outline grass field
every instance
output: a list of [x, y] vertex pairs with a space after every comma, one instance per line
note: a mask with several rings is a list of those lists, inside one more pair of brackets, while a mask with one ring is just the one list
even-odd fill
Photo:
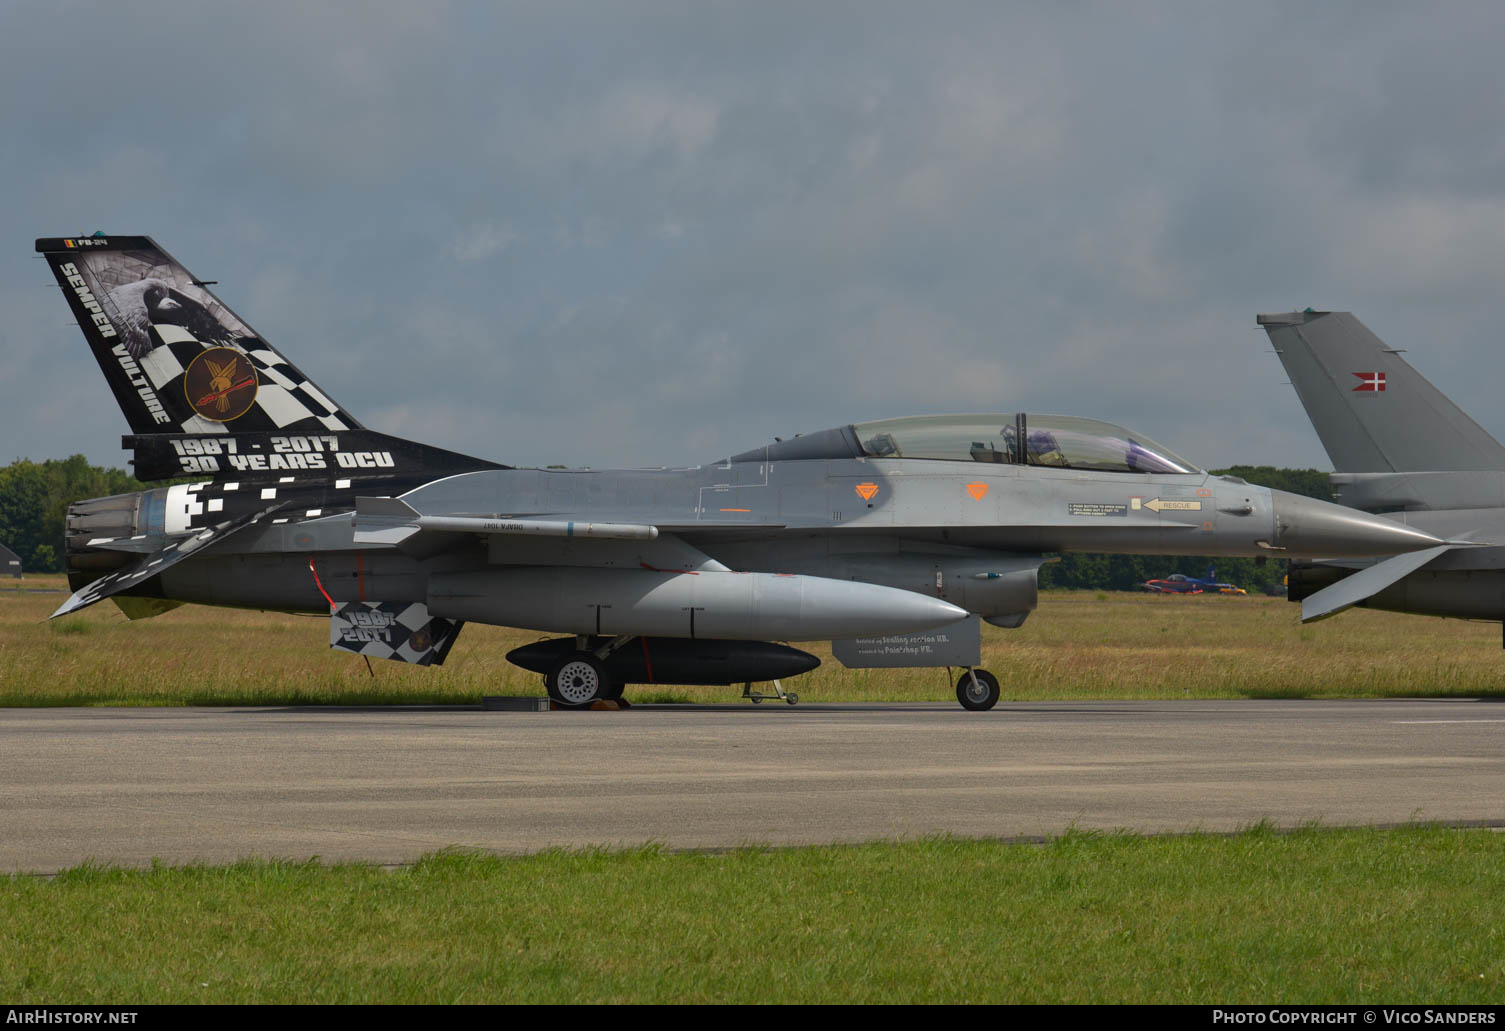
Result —
[[[984, 625], [984, 666], [998, 674], [1006, 699], [1464, 696], [1505, 695], [1505, 671], [1498, 625], [1358, 610], [1304, 628], [1296, 622], [1300, 607], [1272, 597], [1188, 597], [1082, 592], [1048, 592], [1023, 628], [1009, 632]], [[43, 587], [64, 588], [61, 575], [0, 585], [0, 705], [103, 705], [365, 703], [477, 703], [483, 695], [542, 694], [541, 678], [505, 662], [506, 651], [547, 635], [478, 625], [466, 626], [445, 667], [426, 670], [378, 660], [369, 674], [363, 659], [328, 649], [327, 619], [190, 606], [132, 624], [109, 601], [49, 624], [47, 617], [66, 595], [30, 592]], [[831, 659], [828, 645], [804, 645], [823, 659], [821, 668], [786, 685], [807, 701], [953, 700], [954, 686], [942, 670], [847, 670]], [[626, 696], [637, 701], [731, 701], [738, 688], [633, 687]]]
[[54, 879], [0, 878], [0, 1000], [29, 1002], [490, 1002], [1499, 1003], [1505, 996], [1505, 900], [1496, 888], [1505, 860], [1505, 835], [1438, 829], [1274, 832], [1258, 828], [1240, 835], [1163, 838], [1070, 835], [1042, 846], [939, 839], [900, 844], [680, 854], [657, 851], [551, 853], [515, 858], [443, 854], [393, 872], [367, 866], [249, 863], [226, 868], [70, 871]]
[[[1505, 835], [1483, 830], [1414, 829], [1275, 832], [1261, 827], [1241, 835], [1161, 838], [1073, 834], [1041, 846], [950, 839], [714, 854], [644, 850], [501, 857], [446, 853], [396, 871], [359, 865], [253, 862], [218, 868], [69, 871], [53, 879], [0, 876], [0, 1002], [1324, 1002], [1499, 1003], [1505, 996]], [[1302, 629], [1295, 606], [1270, 598], [1184, 597], [1050, 593], [1022, 630], [984, 629], [984, 663], [1000, 675], [1008, 699], [1505, 695], [1497, 626], [1357, 611]], [[540, 634], [467, 626], [445, 668], [418, 669], [329, 652], [325, 619], [192, 607], [131, 624], [108, 602], [57, 622], [45, 620], [66, 594], [21, 592], [0, 583], [0, 705], [476, 702], [483, 694], [542, 693], [538, 678], [505, 663], [505, 651]], [[953, 699], [942, 671], [847, 671], [817, 645], [826, 665], [790, 685], [809, 701]], [[736, 688], [634, 689], [628, 698], [727, 701]], [[61, 577], [31, 577], [22, 588], [62, 588]]]

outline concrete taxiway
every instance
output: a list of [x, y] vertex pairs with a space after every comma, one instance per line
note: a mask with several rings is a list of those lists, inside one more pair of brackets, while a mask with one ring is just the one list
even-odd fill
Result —
[[1438, 821], [1505, 822], [1505, 703], [1392, 701], [1311, 701], [1005, 703], [989, 713], [968, 713], [952, 705], [638, 707], [623, 713], [491, 712], [471, 708], [297, 709], [0, 709], [0, 871], [51, 872], [89, 859], [124, 865], [262, 856], [402, 862], [450, 845], [518, 853], [553, 846], [660, 844], [697, 847], [861, 841], [935, 834], [1008, 837], [1057, 834], [1071, 827], [1159, 832], [1236, 829], [1259, 820], [1340, 825]]

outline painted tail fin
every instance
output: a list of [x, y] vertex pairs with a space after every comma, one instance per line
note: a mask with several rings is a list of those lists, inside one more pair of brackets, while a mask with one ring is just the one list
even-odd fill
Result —
[[1505, 470], [1505, 448], [1371, 332], [1352, 313], [1309, 311], [1259, 315], [1256, 322], [1266, 330], [1337, 472], [1344, 473]]
[[362, 429], [357, 422], [217, 298], [196, 278], [148, 237], [107, 237], [98, 233], [94, 237], [37, 239], [35, 247], [48, 261], [133, 432], [138, 435], [282, 432], [328, 433]]
[[37, 239], [35, 247], [48, 261], [131, 428], [122, 445], [134, 450], [134, 474], [143, 481], [188, 476], [237, 479], [301, 471], [322, 478], [374, 478], [393, 483], [422, 474], [427, 476], [506, 467], [367, 430], [148, 237], [96, 236]]

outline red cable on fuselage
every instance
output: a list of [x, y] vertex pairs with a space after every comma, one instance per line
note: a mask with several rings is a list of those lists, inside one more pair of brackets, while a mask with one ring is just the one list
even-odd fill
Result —
[[319, 591], [329, 605], [330, 609], [334, 610], [336, 606], [324, 588], [315, 567], [314, 559], [312, 555], [309, 556], [309, 567]]

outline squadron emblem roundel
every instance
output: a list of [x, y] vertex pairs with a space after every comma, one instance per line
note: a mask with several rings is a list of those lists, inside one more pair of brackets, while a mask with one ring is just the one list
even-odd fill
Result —
[[256, 371], [244, 354], [231, 348], [215, 347], [206, 349], [193, 358], [184, 374], [184, 388], [189, 405], [198, 414], [211, 421], [226, 422], [236, 419], [250, 409], [257, 395], [258, 380]]

